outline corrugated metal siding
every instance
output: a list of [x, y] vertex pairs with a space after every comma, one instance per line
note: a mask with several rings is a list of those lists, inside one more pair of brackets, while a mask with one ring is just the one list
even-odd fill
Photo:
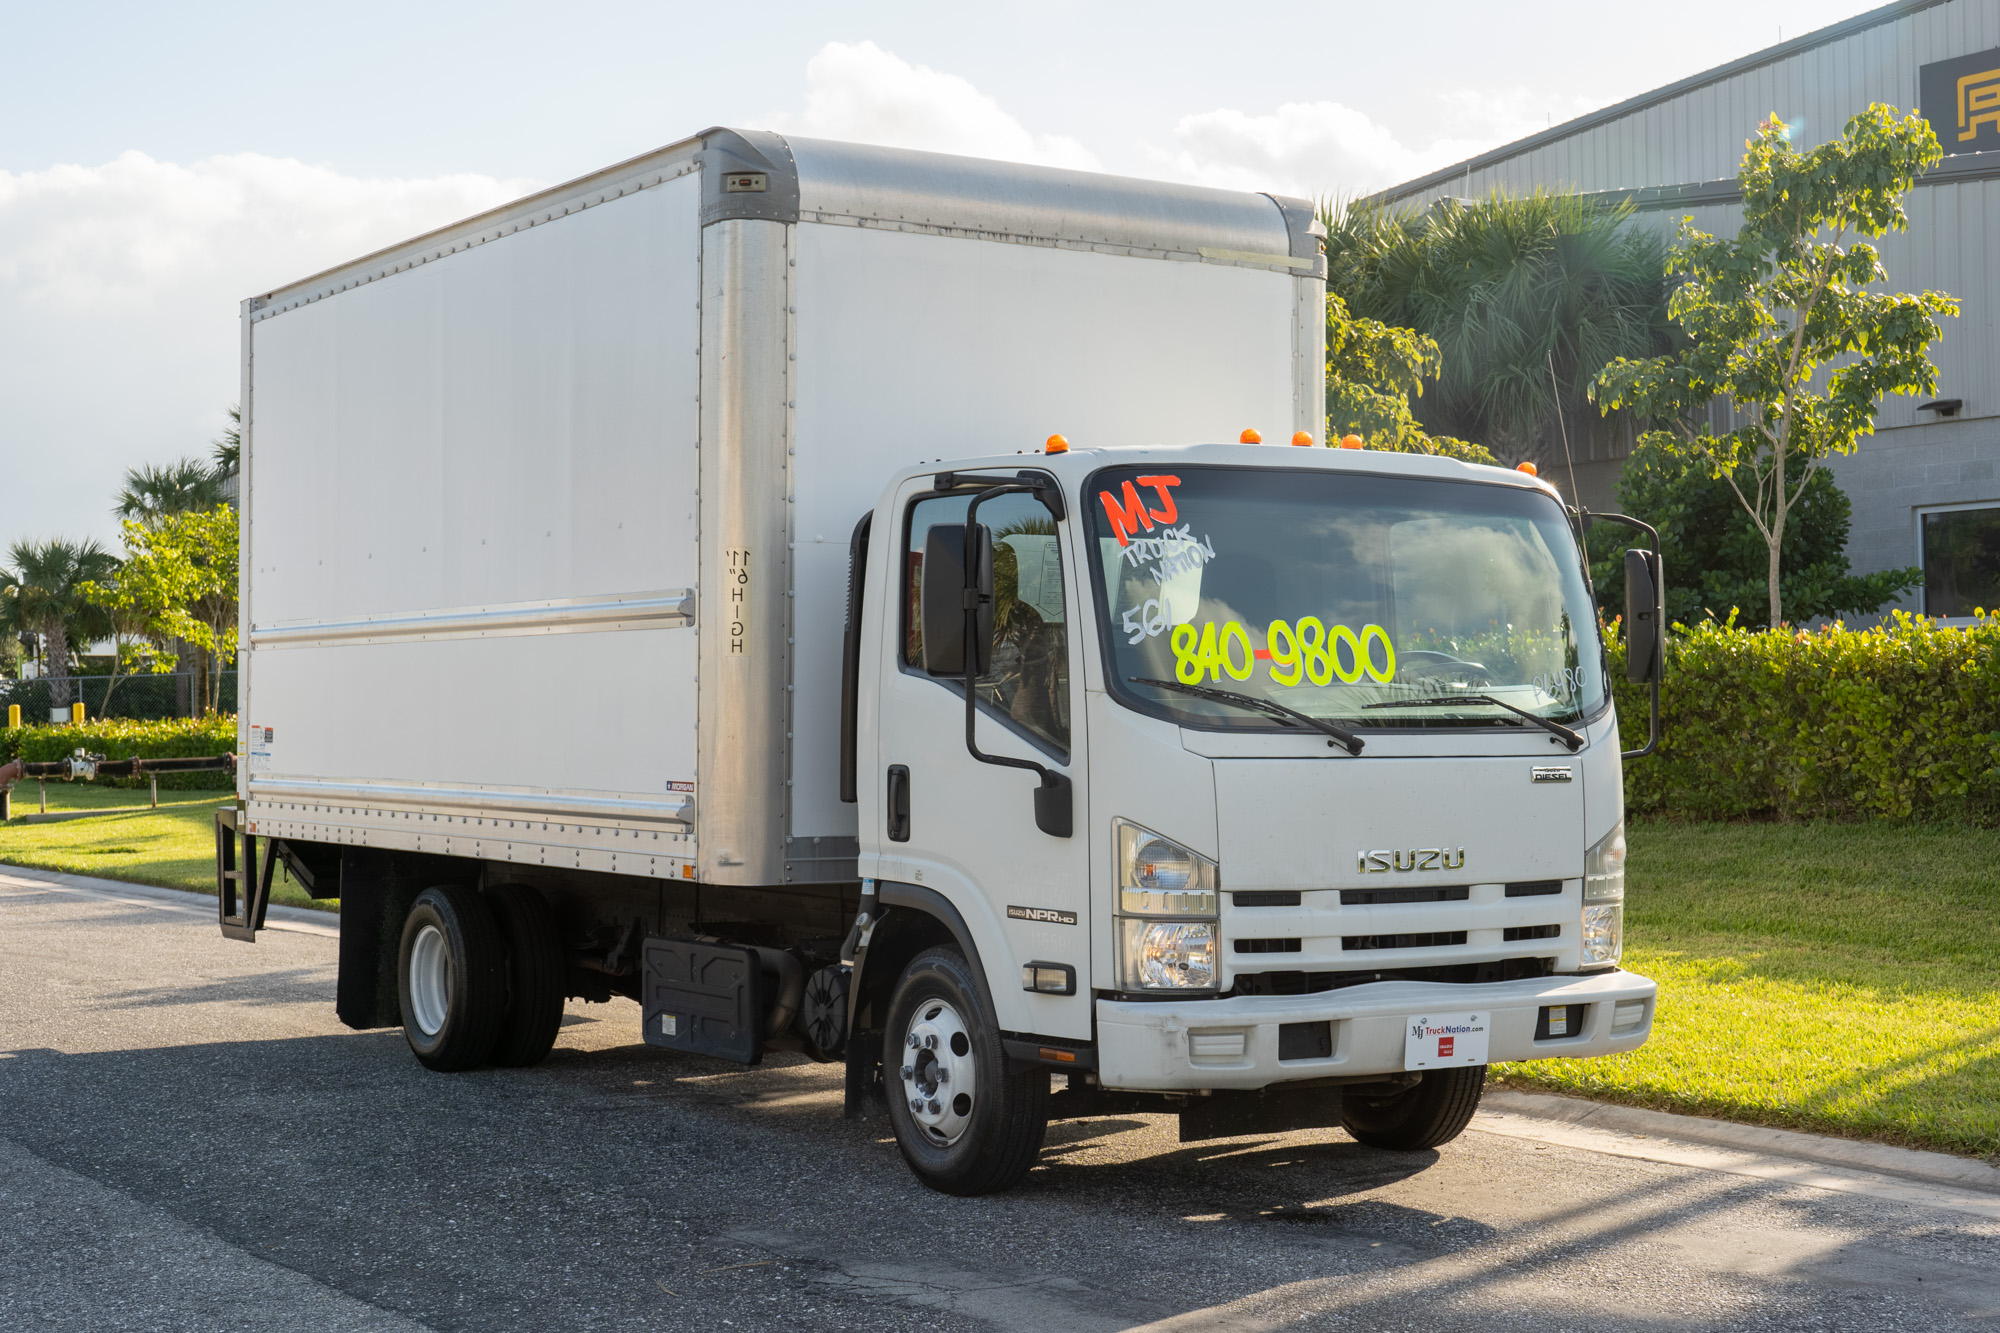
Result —
[[[1518, 192], [1539, 186], [1597, 192], [1699, 183], [1733, 178], [1749, 135], [1771, 111], [1799, 124], [1798, 143], [1807, 148], [1837, 134], [1851, 115], [1876, 100], [1910, 110], [1917, 102], [1920, 65], [2000, 46], [2000, 0], [1949, 0], [1705, 85], [1606, 123], [1534, 147], [1403, 200], [1410, 205], [1442, 196], [1479, 196], [1496, 187]], [[1933, 352], [1941, 372], [1939, 396], [1966, 399], [1965, 416], [2000, 415], [2000, 332], [1994, 327], [2000, 304], [2000, 265], [1990, 253], [2000, 224], [2000, 180], [1937, 180], [1914, 190], [1908, 202], [1911, 229], [1878, 242], [1892, 290], [1941, 290], [1961, 300], [1963, 315], [1945, 323], [1945, 336]], [[1682, 215], [1710, 233], [1731, 234], [1740, 223], [1740, 208], [1731, 203], [1662, 210], [1652, 215], [1669, 234]], [[1885, 402], [1877, 419], [1880, 430], [1927, 423], [1934, 418], [1915, 412], [1916, 399]]]
[[1808, 148], [1838, 134], [1850, 116], [1877, 100], [1908, 110], [1918, 103], [1918, 67], [1937, 60], [2000, 46], [2000, 0], [1950, 0], [1736, 74], [1485, 166], [1457, 173], [1450, 180], [1406, 197], [1419, 204], [1444, 195], [1481, 195], [1496, 187], [1519, 191], [1539, 185], [1593, 192], [1724, 179], [1734, 175], [1745, 144], [1759, 122], [1772, 112], [1799, 125], [1797, 143]]

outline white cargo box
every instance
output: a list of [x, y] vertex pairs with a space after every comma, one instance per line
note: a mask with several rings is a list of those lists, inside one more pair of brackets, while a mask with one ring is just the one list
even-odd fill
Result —
[[850, 533], [895, 470], [928, 460], [1036, 450], [1053, 431], [1090, 446], [1233, 439], [1249, 425], [1274, 438], [1322, 430], [1324, 257], [1306, 202], [920, 153], [715, 130], [243, 303], [243, 712], [248, 757], [238, 793], [256, 833], [733, 885], [833, 882], [854, 876], [855, 807], [839, 802], [840, 655]]

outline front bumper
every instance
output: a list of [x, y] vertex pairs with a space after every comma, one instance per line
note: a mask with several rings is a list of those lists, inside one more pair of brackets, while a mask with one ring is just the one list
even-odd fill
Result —
[[[1099, 1000], [1096, 1005], [1099, 1076], [1105, 1088], [1140, 1091], [1262, 1088], [1291, 1081], [1394, 1073], [1403, 1071], [1405, 1021], [1409, 1016], [1442, 1011], [1492, 1011], [1488, 1058], [1493, 1061], [1591, 1057], [1625, 1052], [1643, 1044], [1652, 1029], [1657, 983], [1620, 969], [1602, 973], [1479, 984], [1385, 981], [1306, 995], [1146, 1001]], [[1330, 1022], [1331, 1056], [1280, 1060], [1279, 1029], [1283, 1024]], [[1573, 1035], [1536, 1039], [1540, 1008], [1551, 1005], [1584, 1005], [1585, 1012]], [[1614, 1012], [1619, 1001], [1643, 1001], [1642, 1020], [1613, 1034]]]

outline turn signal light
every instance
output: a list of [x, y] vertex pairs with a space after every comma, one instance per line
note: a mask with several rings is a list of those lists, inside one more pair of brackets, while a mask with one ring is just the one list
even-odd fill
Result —
[[1339, 447], [1343, 449], [1362, 449], [1364, 445], [1362, 438], [1355, 434], [1348, 434], [1341, 439]]
[[1538, 469], [1534, 463], [1526, 461], [1517, 464], [1516, 470], [1524, 473], [1530, 476], [1538, 476]]
[[1309, 432], [1300, 431], [1295, 433], [1291, 442], [1294, 447], [1309, 447], [1313, 445], [1313, 438]]
[[1239, 443], [1250, 444], [1260, 444], [1262, 440], [1261, 434], [1253, 428], [1245, 428], [1239, 438]]
[[1045, 444], [1045, 454], [1056, 454], [1067, 453], [1069, 446], [1066, 437], [1060, 434], [1051, 434]]

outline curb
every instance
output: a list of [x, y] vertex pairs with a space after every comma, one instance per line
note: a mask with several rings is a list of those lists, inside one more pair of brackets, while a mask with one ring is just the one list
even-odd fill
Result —
[[1470, 1129], [1627, 1157], [1965, 1212], [2000, 1222], [2000, 1170], [1982, 1162], [1949, 1154], [1594, 1102], [1558, 1095], [1495, 1089], [1487, 1091]]
[[[0, 887], [20, 887], [80, 893], [135, 905], [145, 905], [216, 921], [218, 908], [214, 895], [11, 865], [0, 865]], [[338, 938], [338, 914], [270, 903], [266, 911], [266, 929]]]

